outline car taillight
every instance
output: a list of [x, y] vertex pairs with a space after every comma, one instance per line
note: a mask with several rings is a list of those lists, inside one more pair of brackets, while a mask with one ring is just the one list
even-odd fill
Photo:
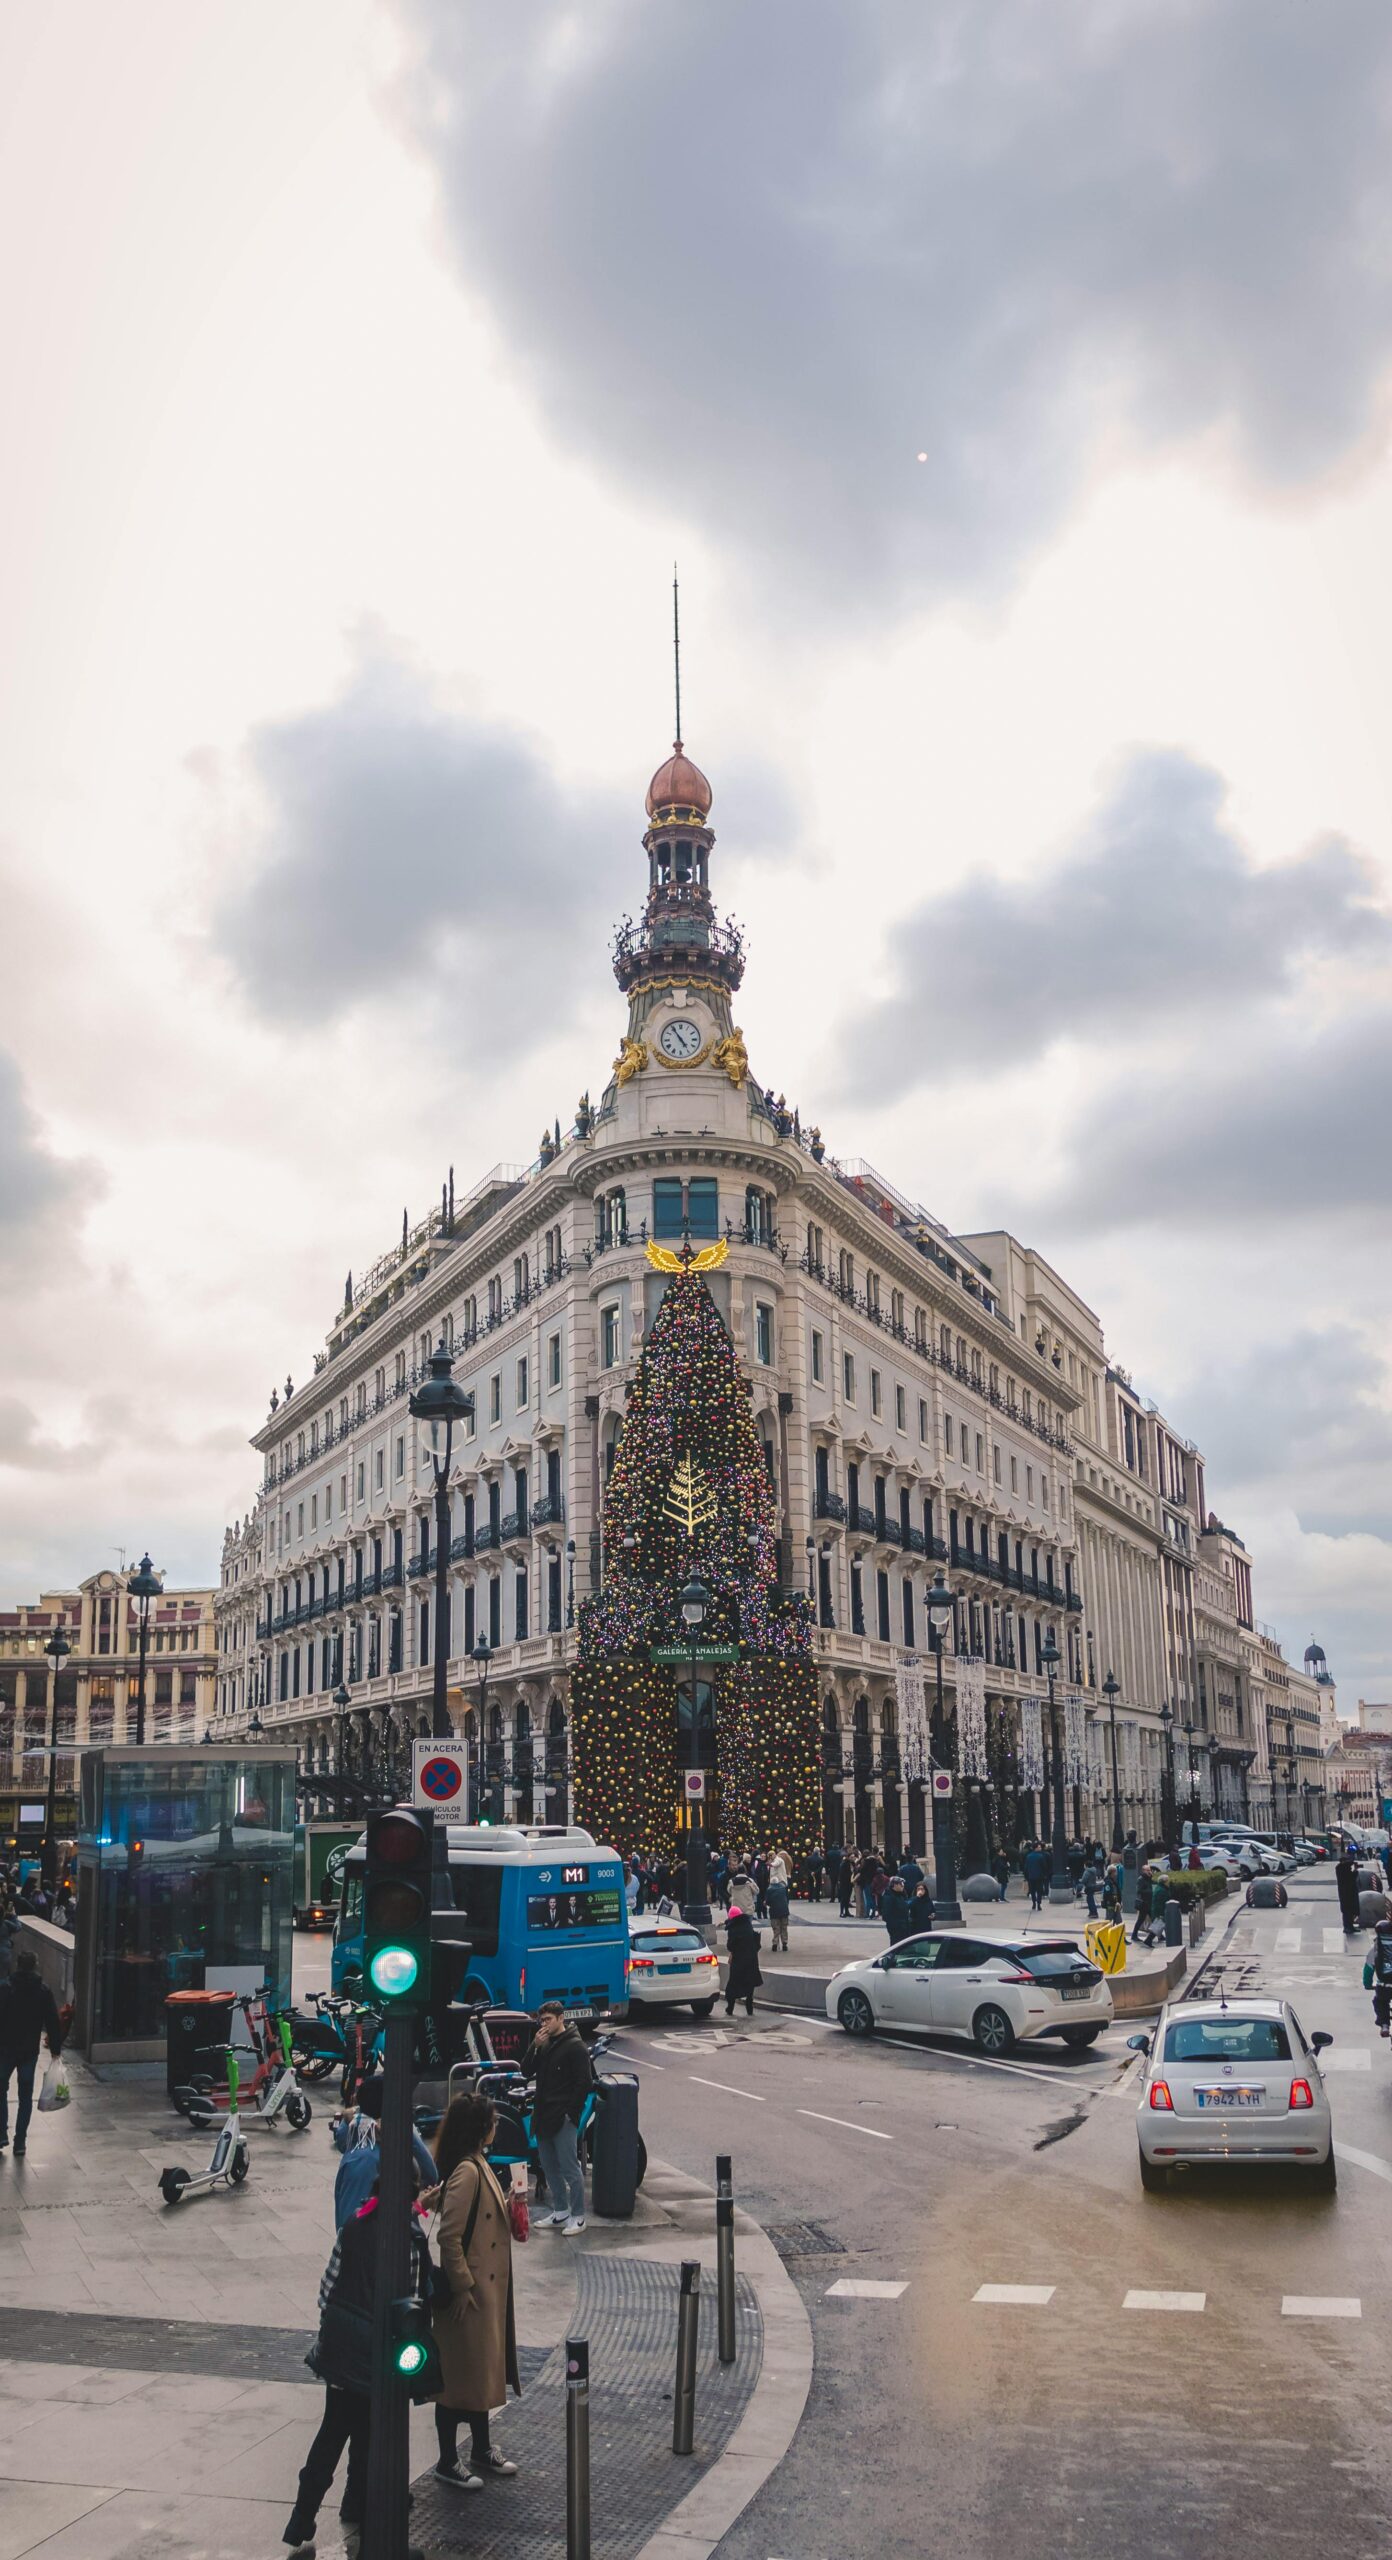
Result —
[[1035, 1987], [1035, 1978], [1025, 1971], [1019, 1971], [998, 1978], [1008, 1984]]
[[651, 1971], [655, 1969], [654, 1960], [644, 1957], [629, 1957], [626, 1968], [629, 1973], [643, 1971]]
[[1309, 2082], [1302, 2077], [1292, 2081], [1290, 2089], [1289, 2105], [1292, 2110], [1312, 2108], [1314, 2104], [1313, 2093]]
[[1149, 2103], [1152, 2110], [1173, 2112], [1173, 2100], [1167, 2084], [1162, 2080], [1157, 2080], [1151, 2083], [1149, 2095]]
[[696, 1959], [697, 1963], [714, 1966], [718, 1964], [718, 1960], [714, 1953], [707, 1950], [700, 1953]]

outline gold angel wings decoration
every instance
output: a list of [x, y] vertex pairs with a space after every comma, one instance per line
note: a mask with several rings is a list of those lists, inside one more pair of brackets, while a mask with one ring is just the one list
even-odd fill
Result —
[[658, 1271], [674, 1274], [686, 1269], [702, 1273], [718, 1268], [727, 1260], [729, 1248], [727, 1240], [721, 1239], [694, 1252], [688, 1246], [676, 1251], [649, 1239], [646, 1247], [646, 1256], [651, 1266]]

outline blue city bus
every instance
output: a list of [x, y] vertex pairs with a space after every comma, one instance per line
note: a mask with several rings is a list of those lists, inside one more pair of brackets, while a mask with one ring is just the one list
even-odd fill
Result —
[[[543, 1826], [447, 1826], [448, 1867], [454, 1904], [472, 1951], [454, 1997], [535, 2012], [543, 2000], [558, 2000], [578, 2022], [626, 2016], [629, 1933], [621, 1859], [583, 1830]], [[361, 1841], [347, 1854], [332, 1954], [333, 1988], [357, 1993], [362, 1980], [362, 1906], [364, 1851]]]

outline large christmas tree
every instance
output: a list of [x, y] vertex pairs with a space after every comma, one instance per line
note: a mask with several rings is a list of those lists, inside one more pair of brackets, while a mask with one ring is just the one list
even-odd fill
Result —
[[736, 1649], [733, 1663], [701, 1667], [714, 1692], [717, 1787], [711, 1827], [727, 1847], [775, 1843], [799, 1859], [817, 1838], [820, 1814], [816, 1689], [808, 1602], [778, 1588], [778, 1512], [731, 1338], [698, 1268], [724, 1249], [684, 1258], [650, 1247], [651, 1258], [672, 1274], [642, 1351], [604, 1504], [604, 1586], [580, 1608], [580, 1659], [573, 1681], [576, 1817], [598, 1836], [624, 1850], [670, 1856], [679, 1834], [678, 1687], [684, 1668], [653, 1663], [651, 1650], [685, 1644], [680, 1594], [694, 1574], [711, 1594], [700, 1641]]

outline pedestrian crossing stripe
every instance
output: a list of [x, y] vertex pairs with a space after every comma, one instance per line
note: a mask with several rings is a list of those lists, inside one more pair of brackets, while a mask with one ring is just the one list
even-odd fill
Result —
[[1362, 2318], [1361, 2297], [1314, 2297], [1284, 2296], [1281, 2307], [1283, 2316], [1315, 2318]]
[[1155, 2312], [1190, 2313], [1202, 2312], [1206, 2305], [1206, 2294], [1202, 2292], [1154, 2291], [1133, 2288], [1126, 2293], [1122, 2309]]
[[907, 2281], [889, 2281], [843, 2278], [836, 2281], [827, 2288], [828, 2298], [849, 2298], [883, 2300], [898, 2299], [907, 2289]]
[[979, 2287], [972, 2298], [975, 2303], [1035, 2307], [1044, 2307], [1051, 2301], [1057, 2289], [1054, 2285], [1039, 2286], [1004, 2284], [986, 2284]]

